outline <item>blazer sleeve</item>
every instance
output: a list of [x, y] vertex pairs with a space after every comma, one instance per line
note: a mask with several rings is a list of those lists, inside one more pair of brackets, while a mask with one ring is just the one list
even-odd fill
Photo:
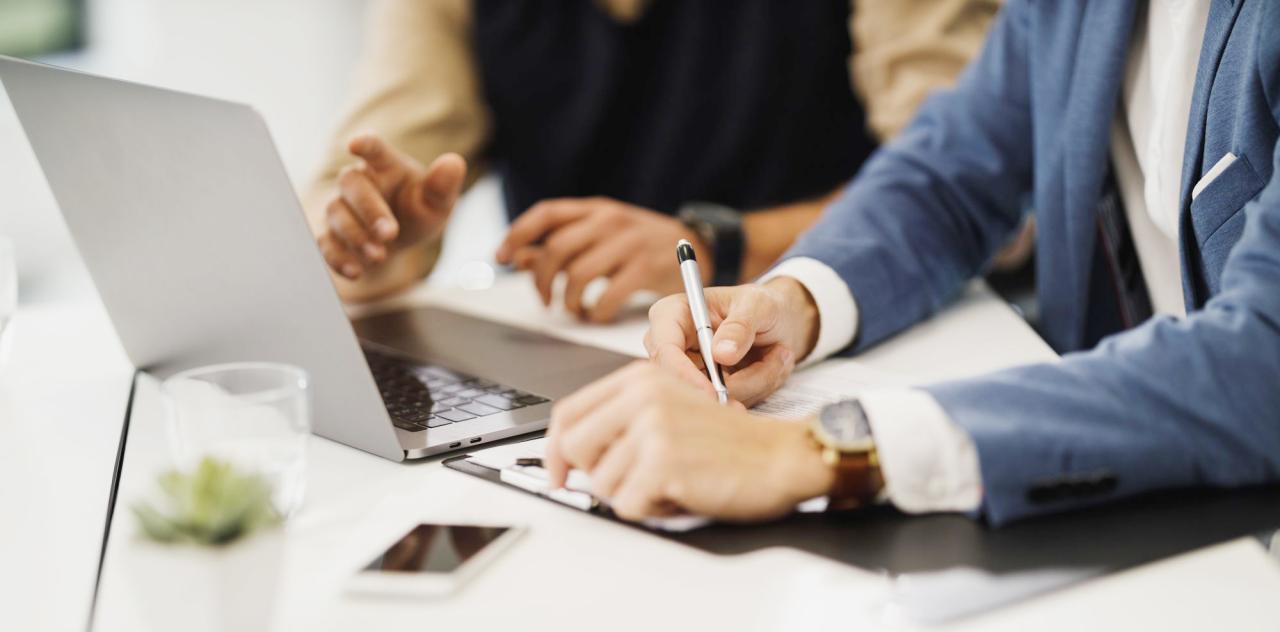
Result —
[[852, 349], [862, 349], [931, 314], [952, 298], [1011, 236], [1020, 223], [1025, 198], [1031, 187], [1032, 139], [1028, 67], [1028, 14], [1025, 2], [1015, 1], [1003, 7], [983, 48], [952, 89], [940, 90], [927, 100], [911, 123], [893, 142], [882, 147], [817, 222], [784, 256], [814, 258], [835, 270], [850, 289], [859, 306], [860, 330]]
[[[1244, 231], [1225, 262], [1219, 292], [1184, 320], [1162, 317], [1105, 340], [1090, 352], [1071, 354], [1053, 365], [1023, 367], [993, 375], [928, 388], [951, 418], [968, 432], [977, 447], [984, 485], [987, 516], [997, 522], [1172, 487], [1204, 486], [1223, 487], [1270, 484], [1280, 481], [1280, 142], [1272, 150], [1271, 176], [1256, 198], [1243, 207]], [[1259, 66], [1264, 98], [1280, 124], [1280, 38], [1273, 29], [1260, 29]], [[1280, 18], [1280, 10], [1268, 5], [1268, 12]]]
[[1280, 177], [1280, 144], [1274, 152], [1272, 176], [1257, 197], [1243, 208], [1246, 228], [1224, 265], [1221, 292], [1185, 319], [1158, 317], [1133, 330], [1108, 338], [1091, 351], [1069, 355], [1058, 363], [1018, 368], [978, 378], [926, 387], [953, 420], [971, 435], [978, 453], [985, 490], [984, 511], [994, 523], [1081, 506], [1163, 488], [1199, 486], [1230, 487], [1280, 482]]

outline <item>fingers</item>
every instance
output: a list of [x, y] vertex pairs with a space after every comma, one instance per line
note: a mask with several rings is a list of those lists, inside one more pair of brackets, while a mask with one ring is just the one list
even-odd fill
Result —
[[686, 350], [685, 354], [699, 371], [706, 371], [706, 366], [705, 361], [699, 350]]
[[794, 353], [783, 345], [774, 344], [757, 360], [751, 361], [743, 368], [728, 374], [725, 378], [726, 385], [732, 398], [741, 402], [746, 407], [753, 406], [781, 387], [794, 369]]
[[770, 330], [777, 323], [778, 313], [776, 303], [766, 291], [756, 286], [741, 286], [733, 288], [713, 288], [707, 291], [708, 303], [715, 302], [723, 307], [727, 302], [727, 310], [720, 311], [725, 315], [714, 334], [712, 345], [713, 356], [718, 363], [729, 366], [738, 364], [756, 342], [759, 333]]
[[553, 406], [551, 423], [547, 435], [547, 446], [544, 461], [552, 488], [562, 487], [567, 478], [570, 464], [563, 450], [563, 439], [589, 412], [621, 391], [645, 365], [641, 362], [634, 362], [583, 388], [566, 398], [560, 400]]
[[656, 347], [653, 357], [654, 363], [681, 380], [702, 390], [712, 396], [717, 395], [706, 371], [697, 365], [684, 350], [668, 344]]
[[[657, 345], [651, 341], [652, 330], [648, 330], [642, 340], [651, 361], [656, 365], [665, 368], [658, 360], [658, 358], [665, 347], [670, 347], [673, 345]], [[695, 349], [685, 349], [684, 354], [691, 364], [700, 372], [705, 371], [705, 365], [700, 352]]]
[[637, 434], [628, 430], [622, 433], [599, 459], [595, 467], [590, 471], [592, 490], [593, 494], [599, 498], [610, 499], [615, 495], [622, 481], [634, 465], [640, 444]]
[[422, 178], [418, 198], [428, 208], [437, 213], [446, 216], [450, 213], [456, 203], [466, 179], [467, 167], [465, 160], [456, 153], [446, 153], [435, 159], [427, 168], [425, 177]]
[[695, 346], [696, 337], [687, 300], [683, 295], [672, 295], [658, 301], [650, 308], [649, 317], [651, 326], [645, 337], [645, 345], [651, 359], [655, 364], [686, 382], [714, 395], [715, 391], [707, 375], [690, 357], [688, 351]]
[[461, 193], [467, 171], [465, 160], [457, 154], [449, 153], [440, 156], [425, 169], [414, 159], [400, 152], [375, 134], [365, 133], [353, 137], [348, 144], [349, 151], [364, 162], [344, 169], [338, 178], [342, 196], [351, 207], [375, 242], [389, 243], [402, 235], [414, 239], [430, 233], [446, 220]]
[[[607, 288], [590, 311], [588, 317], [590, 321], [599, 324], [612, 321], [631, 295], [645, 287], [649, 281], [649, 269], [637, 261], [626, 266], [615, 275], [610, 277]], [[566, 306], [568, 303], [568, 296], [566, 292]]]
[[398, 151], [376, 134], [370, 133], [363, 133], [355, 136], [347, 143], [350, 153], [362, 159], [367, 167], [374, 183], [385, 198], [390, 196], [416, 164]]
[[615, 493], [610, 500], [610, 506], [617, 515], [626, 520], [636, 521], [669, 513], [671, 505], [661, 492], [666, 474], [661, 456], [656, 449], [648, 449], [642, 445], [639, 449], [634, 465], [625, 474]]
[[[580, 318], [584, 316], [583, 294], [587, 285], [596, 278], [613, 275], [620, 267], [627, 263], [628, 250], [624, 244], [610, 242], [597, 245], [573, 260], [566, 268], [567, 281], [565, 286], [563, 299], [566, 310]], [[613, 313], [600, 315], [606, 321], [612, 318]], [[600, 302], [604, 300], [603, 295], [595, 308], [600, 310]]]
[[351, 166], [343, 169], [339, 174], [338, 181], [340, 196], [371, 236], [379, 242], [388, 242], [394, 240], [399, 232], [399, 224], [385, 198], [378, 188], [362, 168]]
[[320, 236], [317, 243], [326, 262], [332, 269], [347, 278], [354, 280], [362, 274], [363, 269], [354, 253], [350, 252], [346, 245], [331, 232], [327, 232]]
[[423, 175], [408, 175], [406, 186], [397, 192], [393, 200], [395, 215], [400, 224], [401, 235], [411, 240], [438, 234], [450, 215], [461, 193], [466, 178], [466, 162], [456, 154], [444, 154], [430, 164]]
[[510, 264], [518, 270], [530, 270], [544, 254], [544, 248], [541, 246], [526, 246], [517, 250], [511, 259]]
[[335, 198], [326, 208], [326, 222], [332, 234], [345, 245], [350, 252], [355, 253], [367, 264], [374, 265], [385, 260], [387, 252], [385, 247], [373, 241], [361, 222], [357, 220], [349, 205], [341, 198]]
[[659, 348], [669, 345], [674, 346], [681, 350], [692, 348], [696, 340], [696, 335], [687, 299], [682, 293], [665, 297], [656, 302], [650, 307], [649, 314], [650, 328], [645, 338], [646, 346], [651, 358], [655, 356]]
[[497, 261], [503, 264], [508, 264], [517, 249], [534, 243], [558, 226], [580, 219], [589, 213], [593, 205], [589, 200], [569, 199], [557, 199], [540, 202], [531, 207], [514, 221], [506, 237], [495, 254]]
[[572, 426], [562, 430], [557, 439], [557, 452], [569, 467], [589, 472], [594, 470], [603, 456], [624, 433], [636, 410], [642, 403], [636, 401], [636, 394], [628, 390], [602, 400], [594, 407], [590, 409]]
[[553, 282], [557, 274], [563, 269], [569, 261], [593, 245], [602, 237], [599, 224], [586, 219], [558, 227], [546, 241], [543, 250], [542, 256], [537, 259], [533, 267], [534, 281], [544, 305], [549, 306], [551, 302]]

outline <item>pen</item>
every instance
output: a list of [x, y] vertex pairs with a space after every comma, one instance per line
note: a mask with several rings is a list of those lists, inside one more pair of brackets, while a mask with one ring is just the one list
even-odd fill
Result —
[[696, 261], [694, 249], [688, 240], [681, 239], [677, 244], [676, 251], [682, 278], [692, 317], [700, 349], [707, 371], [720, 403], [728, 404], [727, 390], [724, 385], [719, 368], [711, 355], [713, 332], [701, 280], [701, 273]]

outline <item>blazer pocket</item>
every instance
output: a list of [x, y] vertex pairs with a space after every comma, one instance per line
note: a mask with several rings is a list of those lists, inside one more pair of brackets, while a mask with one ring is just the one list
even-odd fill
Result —
[[[1246, 156], [1240, 154], [1223, 169], [1217, 165], [1206, 174], [1193, 190], [1198, 191], [1191, 203], [1191, 224], [1197, 245], [1202, 246], [1225, 223], [1241, 210], [1245, 204], [1258, 194], [1265, 184], [1254, 170]], [[1228, 154], [1221, 163], [1233, 154]]]

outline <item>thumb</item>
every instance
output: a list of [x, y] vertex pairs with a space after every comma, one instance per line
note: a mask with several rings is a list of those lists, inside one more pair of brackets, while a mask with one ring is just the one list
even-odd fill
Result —
[[757, 287], [748, 287], [736, 288], [726, 316], [714, 333], [712, 345], [712, 354], [716, 362], [725, 366], [733, 366], [740, 362], [754, 344], [757, 332], [772, 325], [771, 304]]
[[467, 165], [464, 159], [456, 153], [447, 153], [438, 157], [428, 166], [421, 184], [419, 199], [433, 210], [447, 212], [451, 210], [461, 192], [467, 174]]

